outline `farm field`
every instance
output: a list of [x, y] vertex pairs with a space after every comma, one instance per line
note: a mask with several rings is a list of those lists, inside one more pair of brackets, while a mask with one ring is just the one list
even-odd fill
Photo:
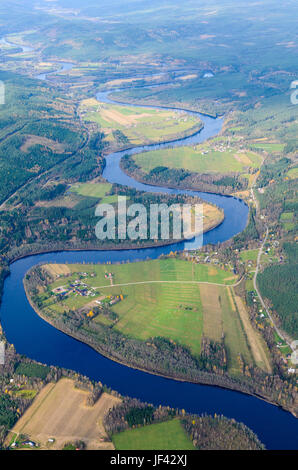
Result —
[[103, 198], [110, 190], [112, 188], [112, 184], [108, 183], [84, 183], [80, 184], [76, 183], [77, 184], [72, 185], [70, 191], [83, 196], [101, 198]]
[[152, 151], [136, 155], [132, 157], [135, 162], [144, 172], [148, 173], [155, 168], [161, 166], [177, 169], [181, 168], [192, 172], [201, 173], [221, 173], [226, 174], [235, 172], [246, 173], [249, 168], [253, 169], [257, 169], [261, 162], [261, 157], [256, 153], [249, 151], [238, 151], [235, 149], [226, 147], [224, 150], [216, 150], [211, 147], [201, 146], [195, 147], [182, 147], [171, 149], [167, 149]]
[[252, 143], [251, 146], [252, 147], [259, 150], [263, 150], [267, 152], [276, 153], [281, 153], [286, 145], [278, 143], [262, 142], [255, 142], [257, 143]]
[[195, 449], [190, 439], [182, 427], [179, 419], [175, 419], [165, 422], [148, 425], [140, 428], [126, 430], [120, 433], [112, 435], [112, 439], [116, 450], [193, 450]]
[[[109, 195], [112, 185], [108, 183], [96, 182], [92, 182], [88, 183], [77, 183], [71, 186], [70, 191], [72, 193], [80, 195], [78, 196], [90, 197], [94, 198], [99, 199], [102, 204], [106, 203], [111, 204], [116, 203], [118, 199], [116, 195]], [[129, 197], [126, 198], [129, 200]]]
[[81, 102], [80, 110], [81, 114], [85, 121], [94, 122], [98, 124], [107, 137], [106, 140], [113, 148], [125, 148], [133, 146], [175, 140], [181, 137], [193, 134], [201, 129], [202, 125], [201, 121], [195, 117], [179, 111], [170, 111], [154, 109], [115, 105], [113, 104], [101, 103], [95, 99], [88, 99]]
[[[100, 200], [101, 204], [112, 204], [117, 203], [118, 199], [117, 194], [108, 194], [113, 186], [109, 183], [104, 183], [95, 181], [90, 183], [76, 183], [71, 186], [70, 191], [71, 193], [86, 197], [92, 197]], [[131, 197], [126, 196], [127, 202]]]
[[[52, 290], [61, 288], [66, 289], [79, 278], [79, 272], [83, 277], [84, 283], [91, 292], [92, 298], [71, 294], [57, 302], [53, 301], [53, 297], [47, 298], [43, 301], [43, 307], [52, 315], [61, 315], [65, 311], [82, 309], [86, 314], [99, 304], [115, 298], [122, 299], [111, 306], [111, 310], [117, 315], [117, 321], [108, 318], [99, 312], [92, 321], [107, 325], [128, 336], [140, 339], [145, 341], [153, 337], [161, 336], [184, 345], [196, 356], [200, 354], [202, 335], [219, 342], [224, 335], [228, 358], [228, 367], [231, 372], [239, 371], [238, 355], [241, 354], [247, 363], [253, 363], [254, 359], [249, 341], [233, 297], [232, 284], [236, 283], [236, 276], [230, 271], [226, 271], [213, 265], [191, 263], [187, 261], [170, 258], [163, 260], [158, 260], [118, 265], [67, 265], [68, 270], [73, 273], [66, 278], [61, 275], [61, 265], [44, 265], [46, 269], [53, 275], [55, 271], [59, 277], [48, 287]], [[258, 360], [259, 366], [267, 368], [265, 362]], [[262, 349], [264, 344], [257, 344]], [[44, 299], [41, 293], [40, 300]], [[111, 276], [106, 275], [109, 271]]]
[[[56, 384], [52, 383], [47, 384], [37, 396], [32, 404], [18, 421], [12, 430], [12, 434], [21, 434], [26, 435], [33, 441], [40, 444], [40, 448], [46, 449], [47, 448], [55, 450], [63, 448], [66, 443], [81, 440], [85, 442], [88, 449], [113, 449], [113, 445], [109, 442], [104, 442], [100, 440], [106, 437], [106, 434], [102, 422], [105, 413], [113, 406], [121, 400], [104, 392], [93, 407], [85, 404], [88, 392], [74, 387], [74, 382], [70, 379], [62, 378]], [[54, 439], [54, 443], [49, 443], [47, 439]]]

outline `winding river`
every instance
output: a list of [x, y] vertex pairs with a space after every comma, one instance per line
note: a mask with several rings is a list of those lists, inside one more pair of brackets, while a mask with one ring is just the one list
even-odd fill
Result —
[[[104, 357], [85, 344], [80, 342], [56, 329], [40, 318], [31, 307], [26, 297], [22, 281], [28, 269], [37, 264], [46, 262], [71, 263], [91, 262], [95, 263], [135, 261], [156, 258], [173, 250], [191, 249], [197, 246], [196, 240], [173, 244], [172, 246], [132, 250], [60, 252], [28, 256], [11, 264], [9, 277], [5, 281], [2, 301], [0, 309], [0, 319], [8, 341], [16, 347], [17, 352], [44, 363], [72, 369], [93, 379], [101, 381], [124, 395], [134, 396], [157, 405], [161, 404], [181, 408], [194, 413], [222, 414], [243, 422], [256, 432], [268, 449], [298, 449], [298, 421], [289, 413], [260, 399], [248, 395], [217, 387], [194, 384], [167, 379], [140, 371], [117, 363]], [[139, 147], [123, 152], [117, 152], [108, 156], [103, 176], [109, 181], [151, 192], [180, 193], [196, 195], [219, 206], [224, 209], [225, 218], [222, 224], [204, 235], [204, 244], [221, 242], [228, 239], [244, 229], [247, 221], [248, 209], [244, 202], [236, 198], [192, 191], [182, 191], [141, 184], [123, 173], [119, 165], [122, 156], [127, 153], [132, 154], [156, 148], [164, 148], [169, 145], [173, 146], [195, 144], [215, 135], [221, 130], [223, 122], [222, 118], [214, 119], [200, 114], [205, 129], [191, 137], [168, 144]], [[107, 92], [99, 92], [96, 97], [102, 101], [110, 101]], [[59, 62], [59, 71], [71, 69], [70, 63], [64, 66]], [[37, 78], [43, 80], [47, 79], [47, 74], [40, 74]]]

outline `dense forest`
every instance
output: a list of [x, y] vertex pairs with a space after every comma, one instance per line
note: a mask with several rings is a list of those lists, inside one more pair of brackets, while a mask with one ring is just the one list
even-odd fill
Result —
[[273, 265], [266, 268], [258, 277], [258, 282], [262, 293], [270, 302], [275, 312], [277, 312], [281, 320], [282, 327], [294, 338], [296, 338], [298, 334], [298, 318], [297, 314], [298, 298], [298, 249], [297, 244], [286, 243], [284, 247], [287, 257], [287, 261], [281, 265]]

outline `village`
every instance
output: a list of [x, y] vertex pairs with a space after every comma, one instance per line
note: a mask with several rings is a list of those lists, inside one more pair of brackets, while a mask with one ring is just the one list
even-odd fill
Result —
[[[112, 306], [123, 300], [124, 298], [122, 294], [116, 295], [112, 294], [108, 295], [100, 292], [97, 287], [91, 286], [87, 283], [86, 278], [90, 277], [92, 278], [96, 277], [96, 273], [79, 272], [75, 274], [78, 278], [69, 281], [68, 284], [56, 287], [51, 290], [51, 294], [56, 297], [57, 302], [62, 302], [75, 297], [86, 297], [86, 303], [84, 302], [82, 307], [77, 310], [81, 313], [86, 313], [87, 318], [92, 318], [96, 316], [96, 312], [100, 309], [108, 306]], [[114, 286], [114, 274], [110, 272], [106, 272], [104, 275], [105, 279], [109, 280], [111, 286]], [[97, 307], [94, 311], [89, 309], [93, 307]]]

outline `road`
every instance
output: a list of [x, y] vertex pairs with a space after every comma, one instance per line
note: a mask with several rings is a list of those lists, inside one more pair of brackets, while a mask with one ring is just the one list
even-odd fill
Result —
[[277, 326], [268, 308], [267, 308], [258, 288], [257, 281], [257, 277], [259, 270], [261, 262], [261, 254], [262, 256], [264, 246], [268, 238], [269, 232], [269, 230], [267, 226], [266, 228], [266, 233], [263, 241], [258, 253], [256, 269], [253, 279], [253, 285], [262, 306], [266, 312], [271, 322], [273, 327], [280, 338], [286, 342], [286, 343], [291, 349], [294, 353], [294, 349]]
[[134, 285], [158, 283], [158, 284], [163, 283], [167, 283], [188, 284], [205, 284], [218, 286], [225, 287], [234, 287], [238, 285], [242, 281], [241, 277], [236, 283], [232, 284], [226, 284], [216, 283], [205, 281], [192, 281], [174, 280], [170, 281], [164, 280], [154, 280], [142, 281], [127, 283], [109, 285], [99, 286], [95, 287], [95, 289], [99, 289], [115, 287], [127, 286]]

